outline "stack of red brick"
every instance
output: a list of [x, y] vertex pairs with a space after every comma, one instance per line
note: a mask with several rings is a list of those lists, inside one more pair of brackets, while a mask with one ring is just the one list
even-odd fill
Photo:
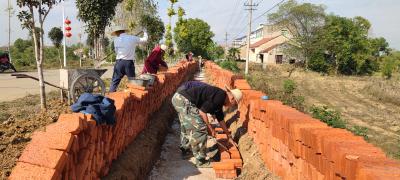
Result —
[[[248, 122], [248, 132], [256, 144], [266, 166], [275, 174], [280, 176], [284, 179], [392, 179], [400, 179], [400, 162], [387, 158], [382, 150], [368, 143], [361, 137], [355, 136], [351, 133], [343, 129], [338, 129], [329, 127], [320, 121], [283, 104], [279, 101], [268, 100], [266, 101], [261, 99], [262, 93], [258, 91], [250, 90], [246, 81], [240, 79], [230, 83], [235, 87], [243, 90], [244, 97], [239, 106], [240, 116], [240, 120], [244, 122]], [[213, 63], [208, 63], [206, 67], [212, 67], [207, 70], [208, 74], [212, 76], [219, 73], [212, 72], [218, 70]], [[229, 76], [219, 76], [219, 78], [227, 78], [216, 83], [228, 82], [231, 77]]]
[[236, 172], [241, 171], [243, 162], [242, 161], [239, 151], [236, 146], [233, 146], [233, 145], [229, 143], [227, 135], [223, 133], [223, 132], [222, 128], [215, 128], [216, 133], [217, 131], [216, 138], [219, 143], [219, 151], [221, 159], [220, 162], [214, 162], [213, 165], [213, 169], [215, 170], [216, 176], [217, 178], [230, 179], [236, 178], [238, 174], [239, 173]]
[[47, 126], [44, 131], [38, 131], [33, 134], [32, 140], [24, 150], [10, 176], [10, 179], [98, 179], [107, 174], [112, 162], [120, 154], [121, 154], [126, 146], [133, 141], [140, 132], [145, 129], [150, 115], [160, 107], [165, 98], [172, 94], [181, 82], [194, 74], [198, 67], [195, 62], [191, 63], [182, 61], [165, 72], [157, 74], [157, 80], [154, 86], [147, 90], [133, 86], [129, 86], [127, 92], [118, 92], [110, 94], [107, 96], [115, 100], [116, 112], [116, 122], [113, 126], [105, 125], [97, 125], [90, 115], [84, 115], [80, 113], [68, 114], [62, 114], [57, 122]]
[[208, 75], [207, 74], [207, 79], [208, 81], [214, 83], [212, 84], [218, 87], [223, 88], [225, 87], [225, 85], [229, 87], [233, 87], [234, 84], [233, 84], [236, 79], [243, 79], [242, 76], [233, 74], [232, 72], [227, 70], [223, 69], [214, 63], [210, 61], [206, 61], [204, 66]]

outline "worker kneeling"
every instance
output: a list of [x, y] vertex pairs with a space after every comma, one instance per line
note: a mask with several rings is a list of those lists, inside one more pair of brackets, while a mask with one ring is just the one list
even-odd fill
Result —
[[200, 86], [183, 90], [176, 93], [175, 94], [172, 99], [172, 103], [179, 115], [181, 126], [183, 126], [186, 132], [184, 135], [189, 140], [188, 145], [191, 149], [196, 160], [196, 167], [210, 167], [210, 160], [207, 159], [206, 151], [207, 135], [215, 136], [215, 132], [208, 120], [207, 113], [215, 116], [224, 132], [226, 133], [231, 143], [235, 144], [228, 130], [224, 120], [223, 106], [227, 107], [231, 107], [237, 104], [242, 99], [242, 92], [238, 89], [232, 89], [227, 88], [223, 90], [217, 87], [211, 86]]

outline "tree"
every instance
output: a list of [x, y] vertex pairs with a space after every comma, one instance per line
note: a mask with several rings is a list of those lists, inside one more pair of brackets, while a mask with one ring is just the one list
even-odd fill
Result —
[[280, 4], [278, 11], [269, 15], [268, 18], [269, 22], [273, 23], [278, 27], [287, 28], [291, 33], [294, 37], [292, 39], [294, 46], [288, 46], [288, 48], [293, 48], [287, 52], [301, 52], [296, 54], [301, 54], [304, 60], [303, 62], [307, 69], [307, 62], [309, 59], [310, 54], [314, 49], [313, 43], [316, 34], [318, 30], [322, 28], [325, 22], [325, 8], [321, 5], [317, 5], [309, 3], [298, 4], [295, 0], [289, 0], [281, 5]]
[[400, 52], [398, 51], [396, 51], [382, 57], [382, 62], [381, 66], [382, 76], [383, 76], [387, 79], [390, 79], [392, 76], [393, 72], [398, 71], [400, 70]]
[[200, 19], [194, 19], [190, 18], [182, 21], [183, 22], [178, 24], [174, 29], [174, 35], [175, 33], [174, 39], [177, 45], [178, 49], [182, 52], [186, 53], [192, 51], [196, 55], [200, 55], [206, 58], [210, 58], [209, 54], [207, 49], [213, 41], [214, 33], [210, 30], [210, 26], [207, 23]]
[[[21, 22], [22, 27], [31, 30], [34, 43], [35, 51], [35, 56], [38, 73], [39, 84], [40, 90], [40, 94], [41, 106], [42, 110], [46, 110], [46, 97], [44, 81], [42, 66], [44, 60], [43, 51], [44, 46], [43, 29], [43, 25], [50, 11], [57, 3], [61, 2], [61, 0], [43, 0], [39, 1], [35, 0], [17, 0], [17, 4], [21, 9], [18, 15], [18, 17]], [[36, 25], [37, 20], [39, 23], [39, 31], [37, 34]]]
[[169, 53], [167, 54], [172, 55], [173, 51], [173, 47], [172, 34], [172, 16], [176, 15], [176, 13], [174, 9], [174, 4], [178, 2], [178, 0], [169, 0], [170, 2], [170, 6], [167, 11], [167, 14], [169, 18], [169, 22], [166, 28], [165, 41], [165, 43], [168, 48]]
[[225, 51], [223, 47], [213, 42], [214, 43], [210, 43], [207, 49], [207, 52], [208, 56], [211, 60], [215, 60], [223, 58]]
[[118, 4], [116, 8], [116, 14], [114, 20], [113, 20], [115, 24], [127, 24], [129, 30], [133, 31], [137, 30], [138, 26], [140, 23], [142, 16], [146, 15], [147, 16], [157, 17], [157, 4], [153, 1], [155, 0], [125, 0]]
[[111, 21], [115, 14], [116, 7], [121, 0], [76, 0], [76, 5], [78, 9], [78, 15], [79, 19], [86, 23], [86, 32], [89, 33], [89, 36], [93, 37], [94, 54], [95, 60], [101, 57], [103, 47], [101, 42], [104, 37], [106, 27], [110, 25]]
[[227, 59], [230, 60], [239, 60], [240, 58], [240, 50], [237, 48], [233, 48], [233, 47], [229, 49], [228, 52]]
[[[380, 47], [371, 48], [371, 41], [368, 37], [368, 32], [371, 26], [368, 20], [361, 17], [349, 18], [332, 15], [326, 17], [326, 24], [316, 35], [316, 39], [314, 43], [315, 49], [319, 49], [311, 53], [314, 59], [309, 64], [314, 70], [317, 69], [321, 70], [320, 66], [325, 59], [324, 68], [326, 64], [337, 74], [353, 75], [356, 74], [362, 75], [371, 73], [379, 69], [378, 62], [373, 57], [373, 55], [380, 51]], [[320, 63], [320, 65], [312, 64], [317, 62]], [[381, 42], [378, 46], [384, 46]]]
[[140, 20], [140, 24], [145, 30], [146, 28], [149, 38], [146, 44], [146, 48], [147, 52], [151, 51], [151, 50], [155, 45], [159, 43], [159, 42], [163, 37], [165, 30], [164, 24], [159, 16], [155, 16], [146, 14], [144, 15], [142, 15]]
[[58, 27], [53, 27], [48, 34], [48, 36], [52, 42], [55, 47], [57, 48], [59, 60], [60, 66], [62, 69], [62, 65], [60, 49], [63, 38], [63, 31]]

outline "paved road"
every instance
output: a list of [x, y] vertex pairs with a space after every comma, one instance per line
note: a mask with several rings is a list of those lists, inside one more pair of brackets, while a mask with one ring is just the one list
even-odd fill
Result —
[[[12, 73], [0, 73], [0, 102], [14, 100], [25, 96], [31, 94], [39, 94], [38, 82], [34, 80], [30, 79], [17, 79], [10, 74]], [[45, 81], [57, 85], [59, 84], [59, 69], [55, 70], [45, 70], [44, 75]], [[101, 78], [112, 78], [113, 67], [105, 67], [109, 70]], [[37, 77], [37, 72], [20, 72], [22, 73]], [[56, 88], [46, 85], [46, 93], [52, 90], [56, 90]], [[136, 70], [138, 75], [138, 71], [142, 70], [143, 65], [136, 65]]]

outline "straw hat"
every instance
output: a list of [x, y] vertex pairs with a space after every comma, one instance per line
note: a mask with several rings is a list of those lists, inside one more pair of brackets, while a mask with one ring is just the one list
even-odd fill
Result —
[[116, 36], [116, 32], [119, 31], [123, 31], [121, 30], [125, 31], [128, 29], [121, 27], [123, 26], [116, 26], [115, 28], [114, 26], [112, 33], [111, 34], [112, 36]]
[[227, 86], [225, 84], [225, 89], [231, 93], [237, 103], [239, 103], [242, 98], [242, 94], [241, 90], [237, 89], [231, 89]]
[[164, 52], [167, 48], [168, 47], [164, 44], [163, 43], [160, 47]]

